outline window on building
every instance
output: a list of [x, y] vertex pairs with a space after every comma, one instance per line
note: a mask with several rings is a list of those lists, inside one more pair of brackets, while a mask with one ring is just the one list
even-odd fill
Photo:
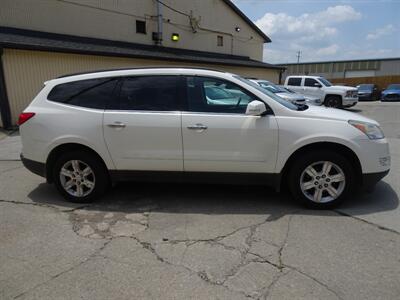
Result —
[[54, 87], [48, 95], [48, 100], [56, 102], [96, 109], [104, 109], [108, 100], [112, 100], [113, 92], [116, 85], [117, 79], [103, 78], [94, 79], [77, 81], [60, 84]]
[[245, 114], [248, 103], [257, 98], [235, 84], [228, 81], [213, 78], [201, 77], [187, 77], [187, 84], [188, 106], [189, 111], [198, 112], [230, 113], [238, 113]]
[[300, 86], [301, 84], [301, 78], [295, 77], [291, 77], [290, 79], [289, 77], [288, 84], [290, 86]]
[[217, 38], [217, 46], [221, 46], [222, 48], [223, 44], [223, 36], [218, 35]]
[[136, 77], [129, 77], [123, 80], [121, 87], [118, 107], [115, 109], [126, 110], [164, 111], [174, 111], [179, 110], [178, 83], [178, 76], [138, 76]]
[[146, 34], [146, 23], [145, 21], [137, 20], [136, 21], [136, 33]]

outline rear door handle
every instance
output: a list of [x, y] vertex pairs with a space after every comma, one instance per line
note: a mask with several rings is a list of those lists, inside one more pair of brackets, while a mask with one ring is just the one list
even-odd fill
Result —
[[126, 126], [124, 123], [120, 122], [115, 122], [111, 124], [107, 124], [108, 127], [115, 128], [125, 128]]
[[194, 124], [196, 125], [191, 125], [187, 127], [188, 129], [193, 130], [206, 130], [208, 127], [202, 124]]

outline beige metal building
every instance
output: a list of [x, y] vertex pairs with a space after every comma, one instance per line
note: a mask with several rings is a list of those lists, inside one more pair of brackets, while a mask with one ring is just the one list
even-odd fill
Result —
[[262, 62], [263, 45], [271, 40], [229, 0], [1, 0], [0, 19], [0, 109], [1, 115], [0, 126], [9, 127], [15, 125], [18, 115], [27, 105], [42, 86], [44, 81], [67, 73], [124, 67], [175, 65], [207, 67], [237, 73], [242, 75], [267, 79], [277, 82], [283, 68]]
[[334, 61], [316, 62], [298, 63], [282, 64], [286, 69], [283, 74], [283, 77], [294, 75], [311, 75], [322, 76], [328, 79], [345, 82], [347, 79], [362, 78], [362, 79], [369, 78], [373, 80], [382, 77], [392, 76], [392, 77], [400, 75], [400, 58], [382, 58], [380, 59], [368, 59], [352, 60]]

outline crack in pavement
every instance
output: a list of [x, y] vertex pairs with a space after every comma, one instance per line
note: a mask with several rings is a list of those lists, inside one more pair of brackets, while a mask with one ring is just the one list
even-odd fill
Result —
[[290, 271], [285, 273], [283, 272], [278, 274], [272, 282], [265, 288], [265, 292], [263, 294], [260, 298], [263, 298], [264, 300], [268, 299], [269, 296], [273, 289], [275, 285], [279, 280], [285, 276], [290, 273]]
[[377, 224], [374, 223], [366, 220], [349, 214], [341, 211], [339, 210], [332, 210], [332, 211], [341, 216], [348, 217], [364, 223], [368, 224], [377, 228], [381, 230], [386, 231], [397, 234], [400, 234], [400, 232], [397, 231], [393, 229]]
[[[282, 272], [283, 269], [282, 260], [279, 265], [274, 263], [262, 256], [251, 252], [250, 250], [254, 241], [254, 235], [259, 227], [271, 221], [271, 217], [269, 217], [263, 221], [253, 224], [240, 227], [231, 232], [208, 239], [191, 239], [169, 240], [164, 240], [163, 243], [175, 244], [184, 243], [186, 247], [182, 255], [186, 255], [187, 249], [193, 245], [200, 243], [206, 243], [212, 245], [217, 245], [221, 246], [225, 249], [239, 252], [241, 256], [239, 263], [235, 264], [224, 276], [222, 281], [219, 280], [215, 281], [209, 278], [206, 272], [202, 271], [196, 271], [182, 264], [183, 257], [182, 256], [179, 264], [175, 264], [162, 257], [150, 243], [141, 241], [136, 237], [132, 237], [145, 248], [155, 255], [159, 261], [175, 266], [179, 266], [184, 268], [194, 274], [195, 274], [208, 283], [215, 285], [223, 286], [229, 290], [243, 295], [249, 298], [257, 298], [253, 295], [251, 295], [243, 291], [231, 290], [225, 283], [232, 277], [236, 276], [241, 269], [251, 263], [257, 262], [258, 263], [267, 263]], [[236, 247], [223, 244], [224, 239], [233, 235], [239, 232], [249, 229], [249, 232], [245, 239], [246, 249], [244, 250], [239, 249]], [[288, 224], [288, 229], [286, 233], [285, 238], [281, 246], [280, 251], [282, 251], [287, 242], [288, 234], [290, 227], [290, 222], [292, 217], [291, 215]], [[252, 259], [247, 256], [250, 254], [256, 256], [258, 259]]]
[[133, 236], [134, 237], [129, 237], [131, 238], [141, 245], [142, 248], [148, 251], [153, 255], [154, 255], [157, 260], [163, 263], [170, 265], [170, 266], [183, 268], [189, 272], [189, 273], [197, 276], [202, 280], [208, 284], [215, 286], [219, 286], [225, 288], [225, 289], [235, 293], [241, 294], [247, 297], [249, 297], [247, 295], [242, 292], [232, 290], [225, 286], [220, 283], [212, 281], [204, 271], [200, 271], [198, 272], [193, 270], [182, 264], [175, 264], [165, 259], [160, 255], [157, 252], [151, 244], [151, 243], [146, 242], [142, 241], [137, 237]]
[[[22, 160], [20, 159], [0, 159], [0, 162], [9, 162], [7, 161], [15, 162], [19, 162]], [[20, 166], [21, 169], [23, 166]]]
[[92, 206], [90, 205], [84, 205], [77, 207], [69, 209], [62, 209], [58, 208], [58, 207], [43, 203], [29, 202], [25, 202], [10, 200], [0, 199], [0, 203], [6, 203], [20, 205], [26, 205], [42, 207], [49, 208], [57, 211], [58, 212], [69, 213], [74, 211], [77, 210], [87, 208]]
[[80, 262], [63, 271], [62, 271], [55, 275], [50, 277], [49, 279], [32, 287], [25, 291], [13, 297], [13, 299], [17, 299], [22, 297], [27, 294], [33, 291], [39, 287], [46, 285], [50, 282], [63, 275], [81, 266], [89, 261], [95, 257], [103, 250], [104, 250], [107, 245], [112, 241], [112, 239], [108, 239], [110, 240], [105, 241], [102, 246], [97, 249], [91, 254]]
[[343, 299], [336, 291], [331, 288], [326, 284], [320, 281], [314, 277], [294, 267], [289, 265], [286, 265], [284, 266], [295, 271], [308, 278], [312, 280], [318, 284], [323, 287], [330, 292], [334, 294], [337, 298], [341, 300]]
[[290, 216], [288, 221], [286, 234], [281, 246], [280, 247], [278, 251], [278, 267], [281, 271], [283, 268], [283, 264], [282, 253], [287, 244], [289, 235], [291, 222], [293, 217], [293, 215]]

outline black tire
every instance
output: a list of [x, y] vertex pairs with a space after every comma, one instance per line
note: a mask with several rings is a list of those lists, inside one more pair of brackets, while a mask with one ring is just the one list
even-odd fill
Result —
[[[297, 159], [292, 166], [289, 172], [288, 183], [290, 191], [293, 197], [307, 207], [315, 209], [330, 209], [335, 207], [344, 201], [355, 189], [356, 184], [355, 171], [349, 161], [343, 156], [330, 150], [325, 150], [321, 149], [320, 151], [313, 151], [302, 156]], [[337, 198], [327, 202], [315, 202], [307, 197], [302, 191], [301, 184], [302, 175], [307, 167], [318, 162], [325, 162], [323, 161], [331, 162], [343, 171], [345, 179], [343, 190]], [[309, 190], [311, 195], [313, 189], [316, 191], [318, 187], [314, 187]], [[326, 190], [321, 194], [323, 195], [330, 196]], [[317, 180], [315, 179], [310, 179], [310, 181]], [[327, 180], [322, 178], [319, 180]], [[334, 167], [331, 172], [334, 172]], [[332, 186], [335, 183], [331, 182]]]
[[342, 101], [341, 97], [337, 96], [329, 96], [325, 99], [324, 103], [326, 107], [341, 108], [342, 108]]
[[[110, 184], [109, 175], [107, 170], [104, 164], [101, 160], [91, 153], [87, 151], [79, 151], [79, 150], [61, 154], [55, 162], [52, 174], [55, 185], [58, 190], [67, 201], [78, 203], [88, 203], [94, 201], [103, 195], [106, 191]], [[81, 162], [81, 165], [86, 165], [90, 167], [92, 172], [92, 181], [94, 182], [94, 186], [90, 192], [86, 195], [80, 197], [72, 195], [65, 190], [62, 184], [60, 176], [60, 172], [62, 167], [67, 163], [73, 160], [77, 160]]]

